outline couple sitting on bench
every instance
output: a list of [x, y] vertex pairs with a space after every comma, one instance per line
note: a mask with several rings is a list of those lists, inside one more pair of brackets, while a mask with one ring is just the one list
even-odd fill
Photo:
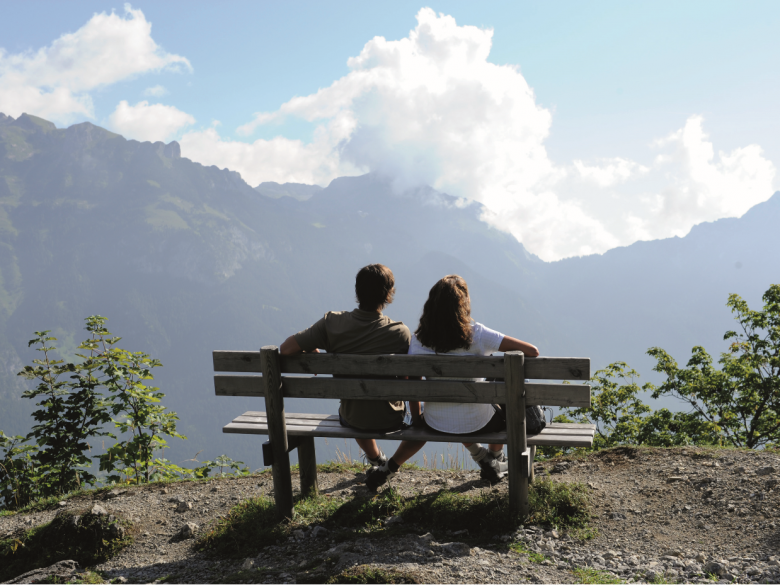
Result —
[[[540, 351], [533, 345], [499, 333], [471, 320], [470, 299], [466, 282], [457, 275], [445, 276], [431, 288], [417, 329], [413, 336], [403, 323], [393, 321], [382, 313], [382, 309], [392, 302], [395, 291], [393, 272], [384, 265], [374, 264], [362, 268], [357, 274], [355, 288], [359, 308], [352, 311], [330, 312], [309, 328], [287, 338], [279, 349], [282, 356], [325, 349], [329, 353], [370, 354], [432, 354], [457, 356], [470, 355], [486, 356], [498, 351], [520, 350], [528, 357], [537, 357]], [[420, 402], [409, 402], [413, 425], [424, 425], [436, 432], [460, 435], [502, 431], [506, 429], [506, 417], [500, 405], [426, 402], [423, 415]], [[403, 428], [406, 413], [403, 402], [345, 400], [340, 403], [339, 420], [343, 426], [367, 431], [389, 432]], [[388, 459], [373, 439], [355, 439], [371, 465], [365, 483], [373, 491], [397, 474], [401, 465], [417, 453], [424, 445], [423, 441], [402, 441], [394, 455]], [[479, 443], [463, 443], [481, 469], [481, 478], [497, 483], [507, 472], [507, 461], [501, 444], [491, 444], [487, 450]]]

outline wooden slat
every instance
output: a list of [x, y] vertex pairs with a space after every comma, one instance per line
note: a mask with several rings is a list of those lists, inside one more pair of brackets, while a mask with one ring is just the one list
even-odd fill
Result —
[[580, 408], [586, 408], [590, 407], [590, 385], [525, 383], [526, 399], [526, 405], [554, 406]]
[[[286, 377], [283, 381], [284, 396], [292, 398], [319, 398], [371, 400], [417, 400], [438, 402], [485, 403], [506, 403], [505, 383], [448, 381], [419, 381], [397, 380], [320, 378], [314, 377], [308, 378]], [[590, 407], [590, 386], [569, 384], [530, 384], [526, 384], [526, 404], [533, 405], [575, 407]], [[215, 393], [221, 396], [262, 396], [262, 378], [255, 376], [235, 376], [215, 375]]]
[[[329, 414], [307, 413], [286, 413], [287, 420], [296, 419], [332, 420], [339, 421], [338, 414]], [[240, 415], [246, 417], [265, 417], [267, 414], [263, 411], [248, 411]], [[558, 425], [562, 423], [554, 423]]]
[[[364, 376], [438, 376], [474, 378], [491, 378], [503, 376], [503, 356], [434, 356], [327, 354], [302, 354], [294, 356], [281, 356], [282, 373], [313, 374], [338, 374]], [[526, 359], [525, 374], [528, 379], [571, 380], [585, 381], [590, 378], [590, 358], [540, 357]], [[214, 371], [219, 372], [254, 373], [260, 372], [259, 352], [217, 350], [213, 352]]]
[[[337, 421], [325, 420], [320, 421], [304, 420], [298, 420], [287, 418], [287, 425], [288, 434], [292, 436], [298, 434], [313, 434], [320, 430], [339, 429], [347, 428], [341, 426]], [[551, 427], [547, 426], [543, 432], [551, 432], [557, 435], [562, 435], [574, 437], [579, 436], [594, 436], [594, 430], [587, 428], [576, 429], [570, 428]], [[267, 425], [265, 418], [240, 416], [235, 418], [232, 423], [247, 425], [255, 425], [259, 427], [266, 427]], [[372, 434], [369, 430], [368, 434]]]
[[[302, 424], [306, 421], [333, 421], [340, 425], [338, 414], [297, 413], [286, 413], [287, 424]], [[579, 431], [585, 429], [594, 432], [596, 428], [595, 424], [581, 423], [567, 423], [553, 422], [547, 424], [547, 428], [560, 429], [573, 429]], [[247, 411], [235, 418], [233, 422], [238, 422], [240, 418], [242, 422], [250, 422], [253, 420], [266, 420], [266, 413], [262, 411]]]
[[[322, 420], [300, 419], [291, 418], [288, 416], [286, 423], [288, 427], [297, 426], [302, 426], [306, 427], [315, 426], [342, 426], [338, 420], [326, 419]], [[231, 422], [254, 424], [266, 424], [266, 417], [256, 417], [238, 416]]]
[[[261, 373], [260, 351], [234, 351], [216, 350], [212, 352], [214, 372]], [[282, 369], [283, 373], [286, 370]]]
[[501, 403], [505, 401], [505, 387], [503, 383], [452, 381], [431, 381], [364, 379], [310, 378], [300, 378], [286, 377], [283, 384], [285, 397], [306, 398], [332, 398], [366, 400], [423, 400], [445, 402], [474, 403]]
[[[287, 427], [296, 426], [298, 432], [312, 432], [318, 428], [332, 427], [349, 428], [340, 426], [337, 415], [304, 415], [308, 417], [314, 416], [318, 418], [300, 418], [294, 413], [287, 413], [286, 418]], [[595, 432], [595, 425], [574, 423], [548, 423], [542, 432], [560, 435], [586, 435], [593, 436]], [[265, 413], [250, 414], [248, 412], [236, 417], [232, 422], [236, 423], [251, 424], [262, 426], [267, 426], [267, 418]], [[379, 437], [379, 433], [374, 433]], [[424, 427], [420, 427], [427, 431]]]
[[[305, 436], [349, 439], [354, 438], [370, 438], [392, 440], [406, 440], [453, 443], [468, 442], [501, 443], [506, 442], [506, 433], [491, 433], [463, 436], [434, 433], [424, 428], [411, 428], [406, 430], [383, 434], [379, 434], [372, 432], [363, 432], [344, 427], [329, 427], [321, 428], [314, 426], [309, 428], [290, 425], [288, 429], [289, 436]], [[541, 434], [528, 436], [527, 441], [528, 446], [548, 445], [557, 446], [588, 447], [592, 445], [593, 433], [577, 434], [558, 434], [555, 429], [546, 428]], [[242, 434], [267, 435], [267, 426], [245, 423], [231, 423], [223, 427], [223, 432], [229, 434]]]
[[218, 396], [251, 396], [264, 397], [263, 384], [263, 380], [261, 376], [238, 376], [214, 375], [215, 393]]

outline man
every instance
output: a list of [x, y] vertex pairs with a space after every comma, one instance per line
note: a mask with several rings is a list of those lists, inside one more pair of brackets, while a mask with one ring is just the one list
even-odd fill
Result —
[[[403, 323], [393, 321], [382, 313], [382, 309], [392, 302], [395, 292], [393, 272], [382, 264], [372, 264], [361, 269], [356, 276], [355, 289], [358, 308], [352, 311], [329, 312], [314, 325], [287, 338], [280, 348], [281, 355], [291, 355], [303, 352], [317, 352], [321, 348], [330, 353], [370, 354], [407, 354], [412, 334]], [[404, 402], [356, 400], [341, 400], [339, 418], [342, 425], [360, 430], [387, 432], [402, 428], [405, 415]], [[399, 466], [395, 461], [406, 461], [421, 449], [425, 442], [403, 441], [393, 457], [389, 461], [373, 439], [355, 439], [371, 465], [367, 477], [377, 474], [368, 485], [374, 490], [397, 473]], [[420, 402], [409, 402], [414, 422], [420, 421]]]

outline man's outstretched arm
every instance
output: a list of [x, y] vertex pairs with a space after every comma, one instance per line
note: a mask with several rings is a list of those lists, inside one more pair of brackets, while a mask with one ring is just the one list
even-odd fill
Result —
[[[294, 336], [290, 336], [283, 342], [280, 348], [280, 355], [295, 355], [303, 352], [303, 350], [300, 346], [296, 340]], [[319, 353], [319, 349], [316, 348], [309, 353]]]
[[282, 344], [280, 348], [280, 355], [293, 355], [301, 353], [302, 349], [299, 345], [294, 336], [290, 335]]

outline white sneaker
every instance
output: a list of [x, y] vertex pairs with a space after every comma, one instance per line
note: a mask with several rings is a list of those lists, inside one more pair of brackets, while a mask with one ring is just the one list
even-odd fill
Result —
[[377, 459], [372, 459], [364, 454], [365, 460], [369, 463], [370, 467], [366, 474], [368, 476], [370, 475], [380, 467], [386, 465], [388, 459], [384, 453], [380, 449], [380, 453]]

